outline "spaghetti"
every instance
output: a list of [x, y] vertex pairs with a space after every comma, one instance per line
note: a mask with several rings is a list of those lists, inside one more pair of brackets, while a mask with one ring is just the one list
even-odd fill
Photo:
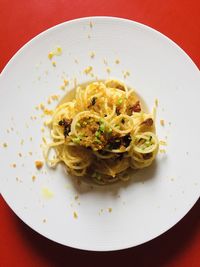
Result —
[[[59, 162], [63, 162], [69, 173], [76, 176], [87, 177], [99, 184], [108, 184], [120, 180], [126, 180], [129, 178], [128, 169], [140, 169], [151, 165], [158, 151], [158, 140], [155, 134], [155, 112], [150, 113], [145, 113], [142, 109], [141, 104], [135, 92], [118, 80], [105, 80], [107, 81], [93, 82], [85, 86], [77, 86], [74, 98], [59, 105], [55, 110], [51, 120], [48, 125], [50, 129], [50, 133], [52, 142], [46, 145], [45, 153], [44, 154], [46, 161], [50, 167], [55, 167]], [[51, 155], [52, 148], [55, 152], [53, 158]]]

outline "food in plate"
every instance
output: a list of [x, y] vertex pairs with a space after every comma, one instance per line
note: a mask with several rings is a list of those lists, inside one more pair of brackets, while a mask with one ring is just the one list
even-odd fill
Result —
[[[120, 81], [111, 79], [111, 80], [93, 82], [77, 86], [73, 97], [64, 100], [57, 106], [48, 125], [50, 129], [50, 134], [52, 141], [46, 145], [44, 152], [45, 160], [50, 167], [55, 167], [58, 163], [63, 162], [68, 172], [75, 176], [84, 177], [99, 184], [108, 184], [120, 180], [127, 180], [130, 176], [130, 169], [139, 169], [144, 168], [152, 164], [158, 151], [158, 140], [155, 133], [155, 108], [151, 114], [145, 111], [138, 96], [133, 89], [128, 88], [125, 84]], [[55, 152], [51, 155], [52, 150]]]

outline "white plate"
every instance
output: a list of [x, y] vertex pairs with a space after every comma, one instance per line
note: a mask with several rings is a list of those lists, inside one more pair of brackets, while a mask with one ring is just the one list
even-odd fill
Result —
[[[50, 239], [68, 246], [88, 250], [106, 251], [127, 248], [141, 244], [156, 237], [166, 231], [179, 221], [191, 208], [198, 199], [200, 191], [199, 173], [200, 159], [199, 155], [200, 145], [198, 138], [200, 128], [197, 114], [199, 114], [200, 84], [199, 70], [188, 56], [172, 41], [158, 32], [144, 25], [131, 21], [122, 19], [105, 17], [92, 17], [79, 19], [61, 24], [46, 31], [36, 37], [19, 50], [6, 66], [1, 75], [0, 93], [1, 149], [1, 193], [8, 204], [17, 215], [27, 224], [36, 231]], [[83, 69], [91, 65], [94, 69], [94, 73], [101, 79], [105, 79], [110, 75], [105, 71], [108, 66], [111, 70], [110, 76], [123, 79], [122, 71], [129, 71], [130, 75], [125, 80], [127, 84], [134, 87], [145, 100], [149, 107], [153, 106], [156, 97], [158, 101], [157, 130], [160, 140], [167, 138], [166, 154], [158, 154], [157, 163], [147, 169], [138, 171], [134, 179], [125, 185], [113, 185], [109, 187], [96, 187], [92, 189], [86, 185], [79, 186], [69, 177], [65, 175], [61, 166], [55, 170], [50, 170], [46, 166], [38, 172], [34, 165], [34, 161], [42, 158], [42, 153], [40, 147], [42, 134], [41, 129], [43, 121], [40, 117], [41, 112], [35, 109], [37, 105], [47, 100], [48, 96], [55, 94], [63, 95], [64, 91], [59, 88], [63, 81], [63, 75], [70, 79], [77, 78], [78, 84], [92, 79], [83, 73]], [[58, 45], [62, 46], [63, 54], [55, 57], [56, 66], [54, 68], [46, 55]], [[44, 196], [41, 192], [44, 187], [53, 192], [54, 196], [50, 198]], [[159, 119], [165, 119], [165, 127], [160, 126]], [[91, 51], [95, 52], [95, 58], [88, 56]], [[78, 219], [73, 217], [74, 210], [78, 214]], [[36, 120], [31, 120], [29, 116], [37, 116]], [[36, 175], [36, 181], [32, 181], [32, 175]], [[8, 144], [7, 148], [3, 147], [4, 141]], [[119, 64], [114, 63], [116, 59], [120, 60]], [[73, 199], [76, 195], [80, 196], [77, 200]], [[15, 162], [16, 168], [11, 167]], [[111, 213], [107, 210], [112, 207]], [[105, 60], [109, 63], [106, 67]], [[31, 150], [33, 155], [28, 155]], [[56, 103], [51, 104], [55, 107]], [[22, 154], [21, 158], [18, 153]]]

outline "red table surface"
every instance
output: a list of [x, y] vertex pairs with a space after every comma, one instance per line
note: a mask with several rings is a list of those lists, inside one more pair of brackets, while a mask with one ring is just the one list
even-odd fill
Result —
[[[76, 0], [72, 1], [58, 0], [17, 0], [19, 1], [0, 0], [0, 72], [2, 70], [10, 58], [15, 54], [17, 50], [33, 37], [42, 31], [56, 24], [79, 17], [103, 15], [108, 16], [116, 16], [131, 19], [148, 25], [162, 32], [176, 42], [179, 46], [183, 48], [196, 64], [200, 68], [200, 56], [199, 52], [200, 46], [200, 4], [199, 0], [188, 1], [184, 0], [170, 0], [166, 1], [158, 0], [111, 0], [113, 1], [105, 0], [94, 1], [88, 0]], [[17, 217], [6, 204], [2, 197], [0, 197], [0, 266], [18, 266], [23, 267], [36, 266], [66, 266], [73, 264], [73, 266], [93, 266], [116, 265], [157, 267], [158, 266], [174, 267], [185, 266], [195, 267], [200, 266], [200, 201], [198, 201], [191, 211], [185, 217], [185, 218], [170, 230], [161, 236], [147, 243], [137, 247], [122, 251], [102, 253], [92, 252], [87, 252], [66, 247], [53, 242], [41, 236], [32, 230], [19, 219]]]

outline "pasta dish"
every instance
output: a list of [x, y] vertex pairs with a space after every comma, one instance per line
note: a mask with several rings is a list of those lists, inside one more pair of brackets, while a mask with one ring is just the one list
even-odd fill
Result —
[[[108, 184], [120, 180], [127, 180], [129, 177], [129, 169], [139, 169], [144, 168], [152, 164], [158, 151], [158, 140], [155, 133], [155, 108], [151, 114], [144, 111], [140, 100], [134, 91], [118, 80], [108, 80], [104, 81], [93, 82], [84, 86], [77, 86], [74, 98], [58, 105], [53, 114], [51, 120], [48, 125], [50, 129], [50, 134], [52, 141], [46, 145], [45, 156], [46, 161], [50, 167], [55, 167], [59, 162], [63, 162], [68, 172], [75, 176], [84, 177], [99, 184]], [[52, 150], [54, 151], [53, 156], [51, 154]]]

